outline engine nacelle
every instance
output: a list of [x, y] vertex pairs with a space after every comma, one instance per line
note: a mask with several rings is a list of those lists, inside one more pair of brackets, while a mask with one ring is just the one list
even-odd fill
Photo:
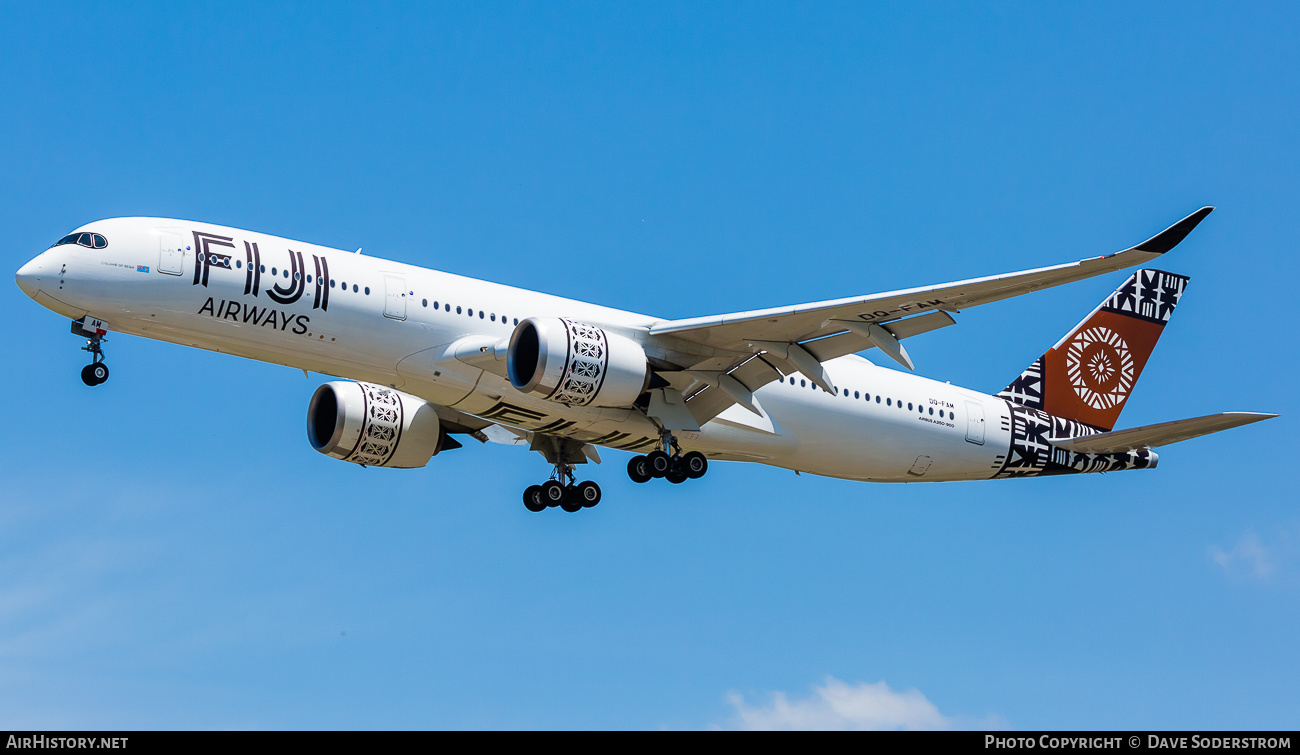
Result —
[[635, 341], [590, 325], [565, 319], [532, 317], [525, 319], [515, 329], [511, 337], [506, 357], [508, 378], [516, 389], [534, 396], [573, 406], [630, 407], [646, 387], [649, 376], [649, 365], [644, 349]]
[[310, 444], [317, 450], [331, 457], [358, 464], [399, 468], [416, 468], [425, 466], [438, 451], [441, 434], [440, 420], [434, 407], [421, 399], [392, 389], [368, 383], [337, 381], [322, 384], [311, 398], [307, 418], [307, 432]]

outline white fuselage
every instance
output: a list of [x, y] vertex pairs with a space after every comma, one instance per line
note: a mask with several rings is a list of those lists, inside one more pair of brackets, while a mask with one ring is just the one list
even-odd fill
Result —
[[[466, 337], [507, 338], [525, 317], [562, 317], [591, 324], [642, 342], [651, 358], [658, 353], [645, 336], [657, 318], [268, 235], [196, 222], [153, 218], [120, 218], [93, 223], [79, 229], [102, 234], [109, 242], [102, 250], [67, 244], [51, 248], [18, 271], [19, 284], [42, 305], [73, 319], [97, 318], [116, 331], [392, 387], [433, 403], [514, 427], [571, 437], [598, 445], [645, 452], [653, 446], [659, 432], [640, 410], [572, 407], [520, 393], [503, 377], [455, 358], [451, 346]], [[877, 481], [928, 481], [986, 479], [999, 473], [1011, 443], [1011, 414], [1004, 399], [873, 365], [862, 357], [846, 356], [824, 364], [839, 394], [819, 390], [797, 373], [754, 392], [762, 417], [734, 405], [694, 433], [679, 434], [682, 447], [722, 459], [745, 460], [832, 477]]]

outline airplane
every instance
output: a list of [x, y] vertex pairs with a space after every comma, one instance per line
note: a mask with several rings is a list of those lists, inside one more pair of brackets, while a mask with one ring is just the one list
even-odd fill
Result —
[[[1188, 277], [1146, 266], [1178, 245], [1214, 208], [1204, 207], [1135, 247], [1066, 264], [878, 294], [721, 315], [667, 320], [260, 233], [193, 221], [140, 217], [99, 220], [72, 231], [17, 271], [16, 284], [39, 304], [67, 318], [92, 359], [80, 376], [88, 387], [108, 380], [103, 346], [110, 331], [156, 339], [343, 378], [320, 385], [309, 400], [307, 440], [320, 454], [365, 466], [419, 469], [440, 453], [463, 447], [453, 436], [524, 446], [540, 453], [553, 470], [548, 480], [523, 491], [529, 511], [558, 507], [571, 513], [599, 504], [603, 493], [594, 481], [577, 482], [577, 465], [600, 461], [599, 447], [633, 452], [626, 472], [637, 484], [660, 478], [676, 485], [703, 476], [714, 461], [752, 462], [841, 479], [882, 482], [962, 481], [1155, 468], [1158, 447], [1278, 416], [1264, 413], [1230, 412], [1116, 431], [1117, 419], [1187, 284]], [[874, 348], [911, 372], [915, 366], [902, 341], [949, 325], [967, 308], [1142, 265], [1064, 337], [994, 395], [878, 366], [857, 353]]]

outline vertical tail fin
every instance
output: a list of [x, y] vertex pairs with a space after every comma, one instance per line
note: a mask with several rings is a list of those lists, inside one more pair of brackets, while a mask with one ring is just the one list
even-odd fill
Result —
[[1128, 397], [1188, 283], [1188, 277], [1157, 270], [1138, 270], [1133, 275], [1066, 336], [997, 395], [1019, 404], [1108, 431], [1113, 428]]

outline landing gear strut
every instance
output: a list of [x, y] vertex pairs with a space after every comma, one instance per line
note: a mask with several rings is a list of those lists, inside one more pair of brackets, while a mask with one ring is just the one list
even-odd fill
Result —
[[661, 447], [644, 456], [635, 456], [630, 460], [627, 468], [629, 476], [634, 482], [643, 483], [655, 478], [666, 478], [670, 483], [679, 484], [689, 479], [698, 479], [706, 474], [708, 467], [707, 459], [701, 452], [693, 451], [681, 454], [680, 445], [671, 433], [664, 431], [661, 435]]
[[600, 488], [595, 482], [589, 481], [578, 483], [574, 474], [574, 464], [556, 464], [550, 480], [540, 485], [529, 486], [523, 493], [523, 502], [528, 511], [539, 512], [549, 507], [559, 506], [564, 511], [574, 513], [584, 508], [589, 508], [598, 504], [602, 496]]
[[102, 343], [106, 338], [97, 332], [85, 330], [79, 322], [74, 322], [72, 328], [74, 333], [87, 337], [86, 345], [81, 350], [91, 353], [92, 363], [84, 367], [81, 372], [81, 379], [88, 386], [96, 386], [105, 382], [109, 376], [109, 370], [104, 361]]

